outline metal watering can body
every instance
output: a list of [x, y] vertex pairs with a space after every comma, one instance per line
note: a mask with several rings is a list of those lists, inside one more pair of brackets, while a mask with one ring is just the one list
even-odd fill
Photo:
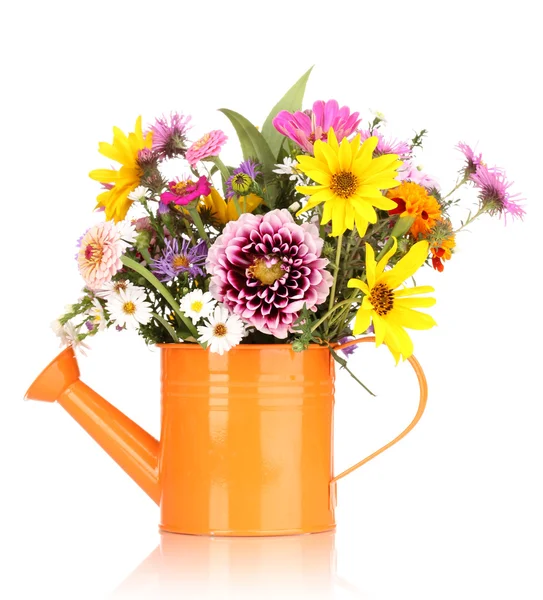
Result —
[[[78, 367], [72, 348], [67, 348], [44, 370], [27, 392], [26, 398], [52, 402], [56, 400], [102, 447], [161, 508], [160, 530], [175, 533], [234, 536], [262, 536], [313, 533], [334, 529], [335, 486], [337, 481], [401, 439], [420, 420], [426, 401], [426, 381], [415, 358], [409, 359], [418, 376], [421, 392], [418, 412], [411, 424], [393, 441], [338, 476], [333, 476], [333, 436], [334, 364], [328, 347], [313, 346], [298, 354], [288, 345], [240, 345], [221, 355], [211, 353], [194, 344], [165, 344], [161, 346], [162, 398], [161, 438], [160, 443], [80, 380]], [[373, 338], [362, 338], [354, 342], [369, 341]]]

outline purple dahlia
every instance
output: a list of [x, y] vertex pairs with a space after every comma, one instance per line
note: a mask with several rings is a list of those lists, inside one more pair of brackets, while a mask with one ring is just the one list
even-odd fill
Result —
[[286, 338], [304, 305], [313, 310], [327, 298], [332, 284], [332, 276], [325, 268], [329, 260], [320, 257], [323, 242], [315, 225], [307, 223], [300, 225], [295, 223], [292, 216], [286, 209], [272, 211], [264, 215], [242, 214], [240, 218], [228, 223], [209, 251], [206, 267], [212, 275], [210, 291], [214, 298], [223, 303], [233, 312], [262, 332], [282, 339]]

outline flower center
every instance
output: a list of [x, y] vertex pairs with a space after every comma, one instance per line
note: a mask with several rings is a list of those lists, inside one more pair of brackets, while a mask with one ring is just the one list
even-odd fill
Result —
[[203, 303], [200, 301], [195, 301], [191, 303], [191, 310], [198, 313], [202, 310], [203, 306]]
[[199, 149], [207, 143], [210, 138], [210, 134], [206, 133], [203, 137], [193, 144], [193, 148], [195, 149]]
[[176, 269], [187, 268], [190, 266], [190, 262], [188, 258], [186, 256], [182, 255], [175, 255], [172, 261], [172, 266]]
[[349, 171], [342, 171], [331, 176], [330, 190], [337, 196], [344, 199], [350, 198], [355, 192], [358, 187], [358, 177]]
[[394, 302], [394, 293], [385, 283], [379, 283], [374, 286], [369, 297], [369, 300], [378, 316], [384, 316], [393, 308]]
[[238, 173], [232, 177], [231, 184], [233, 189], [237, 192], [247, 192], [251, 186], [252, 180], [250, 176], [245, 173]]
[[189, 180], [186, 180], [175, 183], [172, 187], [173, 187], [172, 191], [178, 195], [182, 195], [186, 192], [187, 188], [192, 182]]
[[85, 259], [90, 262], [100, 262], [103, 255], [103, 251], [102, 247], [98, 245], [88, 244], [85, 248]]
[[222, 323], [219, 323], [215, 325], [214, 330], [213, 332], [215, 337], [223, 337], [227, 334], [227, 330], [226, 326]]
[[124, 303], [122, 309], [125, 314], [131, 315], [135, 313], [136, 309], [136, 307], [134, 303], [130, 301]]
[[249, 273], [254, 277], [266, 285], [270, 285], [283, 276], [285, 272], [280, 261], [276, 260], [270, 267], [265, 259], [257, 258], [249, 269]]

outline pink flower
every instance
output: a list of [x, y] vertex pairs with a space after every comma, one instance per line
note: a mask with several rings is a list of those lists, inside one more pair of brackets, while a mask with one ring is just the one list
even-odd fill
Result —
[[409, 161], [405, 161], [398, 172], [397, 179], [402, 182], [405, 181], [409, 181], [420, 185], [430, 191], [435, 190], [439, 191], [440, 187], [439, 183], [429, 175], [423, 172], [416, 167]]
[[214, 298], [223, 303], [233, 312], [262, 332], [282, 339], [286, 338], [304, 305], [313, 310], [326, 300], [332, 283], [333, 277], [325, 268], [329, 261], [320, 257], [323, 243], [317, 226], [307, 223], [300, 225], [296, 224], [287, 209], [269, 211], [264, 215], [242, 214], [238, 220], [227, 223], [222, 233], [210, 248], [206, 265], [207, 270], [212, 276], [209, 290]]
[[282, 134], [293, 140], [307, 152], [312, 154], [314, 141], [322, 139], [326, 142], [329, 129], [333, 128], [339, 142], [353, 133], [360, 122], [357, 112], [351, 114], [349, 108], [345, 106], [340, 109], [337, 100], [330, 100], [326, 102], [322, 101], [314, 102], [312, 110], [293, 113], [282, 110], [272, 121], [275, 128]]
[[122, 267], [121, 257], [129, 245], [134, 242], [134, 227], [122, 221], [116, 224], [112, 221], [106, 221], [90, 228], [82, 237], [79, 244], [79, 250], [76, 258], [78, 262], [79, 270], [89, 289], [94, 290], [101, 289]]
[[513, 183], [507, 181], [505, 174], [502, 170], [495, 168], [489, 168], [481, 163], [477, 167], [475, 172], [469, 177], [475, 184], [479, 191], [479, 198], [482, 204], [487, 207], [489, 214], [494, 215], [494, 214], [503, 215], [506, 223], [508, 213], [513, 218], [522, 218], [526, 211], [517, 203], [521, 200], [518, 194], [511, 195], [508, 190]]
[[163, 116], [155, 121], [154, 125], [150, 129], [152, 132], [152, 149], [156, 156], [162, 159], [182, 155], [185, 151], [186, 132], [189, 128], [189, 124], [191, 117], [176, 113], [171, 113], [169, 117]]
[[201, 196], [206, 196], [210, 194], [211, 190], [210, 184], [205, 176], [201, 176], [196, 182], [189, 179], [184, 180], [170, 181], [168, 185], [170, 190], [161, 194], [160, 199], [162, 208], [166, 208], [172, 201], [177, 205], [186, 205]]
[[464, 168], [464, 173], [465, 177], [468, 177], [476, 172], [477, 168], [481, 165], [484, 164], [482, 160], [482, 154], [475, 154], [474, 150], [468, 145], [462, 142], [461, 142], [455, 147], [462, 152], [466, 160], [466, 164]]
[[185, 156], [190, 165], [194, 167], [197, 162], [211, 156], [217, 156], [228, 138], [221, 130], [214, 130], [206, 134], [192, 145], [187, 151]]
[[397, 154], [401, 160], [407, 160], [411, 155], [411, 147], [409, 143], [392, 138], [385, 138], [378, 130], [374, 129], [373, 133], [368, 130], [361, 130], [358, 132], [361, 137], [361, 143], [373, 136], [378, 137], [378, 143], [374, 152], [375, 157], [386, 154]]

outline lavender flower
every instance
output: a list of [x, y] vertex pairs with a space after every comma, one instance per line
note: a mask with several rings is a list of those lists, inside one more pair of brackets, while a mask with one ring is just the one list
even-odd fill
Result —
[[190, 242], [184, 238], [180, 249], [178, 239], [165, 240], [166, 246], [162, 253], [161, 257], [151, 263], [151, 270], [161, 281], [166, 282], [172, 280], [182, 273], [187, 273], [192, 277], [199, 275], [204, 275], [203, 267], [207, 256], [207, 244], [202, 240], [190, 249], [189, 246]]
[[154, 125], [150, 129], [153, 135], [152, 140], [152, 149], [160, 159], [169, 158], [180, 155], [183, 155], [186, 149], [186, 133], [189, 128], [189, 122], [191, 117], [176, 113], [171, 113], [169, 118], [163, 116], [155, 121]]
[[513, 183], [507, 181], [505, 174], [502, 170], [495, 168], [488, 168], [482, 163], [477, 166], [475, 173], [470, 176], [471, 181], [475, 184], [479, 191], [479, 198], [483, 206], [487, 207], [489, 214], [494, 215], [494, 214], [503, 215], [506, 223], [508, 213], [513, 218], [522, 218], [525, 213], [524, 209], [517, 203], [521, 200], [518, 194], [511, 195], [508, 190]]

